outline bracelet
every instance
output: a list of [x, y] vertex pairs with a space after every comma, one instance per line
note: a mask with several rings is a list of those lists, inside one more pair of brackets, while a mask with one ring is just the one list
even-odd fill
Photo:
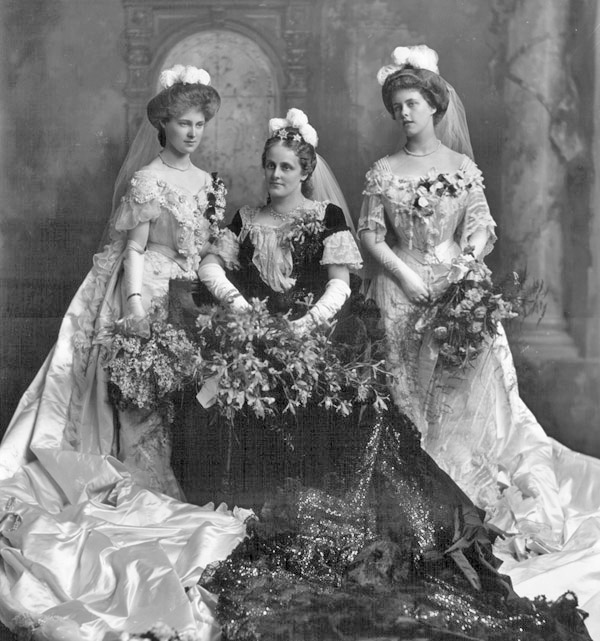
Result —
[[138, 293], [136, 292], [129, 295], [126, 300], [129, 301], [132, 297], [137, 296], [142, 296], [141, 293]]

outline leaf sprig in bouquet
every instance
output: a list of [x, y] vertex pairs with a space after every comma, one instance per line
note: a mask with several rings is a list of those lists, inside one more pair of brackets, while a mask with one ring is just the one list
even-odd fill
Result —
[[474, 361], [484, 349], [488, 340], [498, 334], [500, 324], [503, 320], [516, 318], [519, 308], [517, 298], [519, 287], [518, 275], [513, 271], [513, 291], [510, 298], [506, 300], [504, 292], [494, 285], [490, 271], [483, 262], [476, 260], [467, 248], [463, 254], [455, 259], [447, 276], [450, 284], [435, 302], [421, 322], [421, 326], [430, 330], [439, 346], [439, 358], [444, 365], [450, 368], [463, 368]]
[[291, 327], [287, 316], [269, 314], [265, 301], [252, 299], [251, 310], [241, 315], [221, 307], [215, 308], [209, 314], [200, 316], [198, 320], [201, 364], [198, 374], [199, 386], [209, 381], [216, 382], [216, 404], [221, 414], [231, 420], [241, 411], [248, 411], [257, 417], [292, 415], [311, 402], [345, 415], [350, 413], [354, 404], [371, 402], [378, 406], [385, 406], [386, 391], [381, 362], [357, 358], [349, 362], [341, 357], [341, 348], [330, 338], [331, 331], [320, 329], [301, 335], [296, 334]]
[[197, 350], [184, 331], [164, 321], [155, 318], [151, 320], [149, 336], [143, 336], [124, 331], [118, 323], [103, 341], [102, 364], [108, 375], [111, 401], [120, 409], [137, 408], [157, 411], [163, 414], [168, 421], [172, 421], [174, 416], [173, 395], [192, 382], [199, 366]]

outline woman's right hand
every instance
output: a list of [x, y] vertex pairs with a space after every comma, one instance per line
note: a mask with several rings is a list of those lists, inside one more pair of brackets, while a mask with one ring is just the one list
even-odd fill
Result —
[[408, 267], [405, 268], [401, 274], [397, 276], [403, 291], [409, 300], [414, 304], [426, 304], [430, 302], [431, 298], [431, 293], [422, 278], [414, 271]]

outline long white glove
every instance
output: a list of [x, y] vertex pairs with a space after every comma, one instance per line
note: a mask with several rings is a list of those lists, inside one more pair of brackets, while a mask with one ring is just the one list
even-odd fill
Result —
[[327, 282], [325, 291], [313, 307], [302, 317], [291, 322], [292, 326], [296, 332], [301, 333], [308, 331], [314, 326], [332, 319], [335, 314], [339, 311], [351, 294], [350, 286], [343, 279], [333, 278]]
[[224, 269], [219, 265], [215, 263], [210, 263], [206, 264], [201, 264], [198, 270], [198, 277], [206, 286], [216, 299], [220, 302], [229, 304], [234, 311], [241, 312], [249, 310], [251, 307], [236, 287], [231, 282], [227, 277]]
[[145, 253], [138, 243], [132, 240], [128, 240], [125, 251], [124, 265], [123, 286], [126, 299], [127, 313], [137, 318], [145, 317], [146, 313], [142, 303], [142, 290]]

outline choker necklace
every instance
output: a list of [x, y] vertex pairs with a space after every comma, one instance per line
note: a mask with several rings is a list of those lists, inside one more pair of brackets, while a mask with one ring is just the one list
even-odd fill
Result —
[[411, 151], [407, 149], [406, 144], [403, 148], [403, 151], [407, 154], [411, 156], [419, 157], [423, 157], [431, 155], [440, 149], [440, 148], [442, 144], [441, 140], [437, 140], [437, 145], [433, 150], [426, 153], [416, 153]]
[[283, 220], [293, 217], [295, 213], [305, 207], [306, 203], [306, 198], [303, 198], [302, 202], [298, 205], [289, 211], [282, 213], [275, 210], [273, 206], [269, 202], [268, 207], [268, 212], [274, 219]]
[[190, 169], [192, 165], [191, 160], [189, 160], [188, 165], [187, 167], [183, 168], [182, 168], [172, 165], [165, 161], [161, 154], [163, 153], [161, 151], [158, 155], [158, 156], [163, 164], [168, 167], [178, 171], [184, 172], [189, 170]]

